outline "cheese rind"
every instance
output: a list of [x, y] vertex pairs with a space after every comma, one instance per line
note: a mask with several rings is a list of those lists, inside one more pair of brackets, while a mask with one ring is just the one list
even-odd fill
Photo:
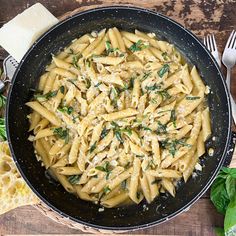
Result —
[[22, 58], [30, 47], [35, 41], [39, 37], [50, 28], [57, 23], [58, 23], [58, 19], [51, 14], [42, 4], [36, 2], [36, 4], [27, 9], [23, 12], [4, 25], [0, 30], [0, 45], [12, 56], [19, 62], [20, 62]]

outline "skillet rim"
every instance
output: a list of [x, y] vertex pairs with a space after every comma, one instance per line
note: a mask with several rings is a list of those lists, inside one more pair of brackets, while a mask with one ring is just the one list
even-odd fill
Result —
[[[22, 59], [16, 70], [11, 83], [7, 98], [6, 111], [6, 124], [7, 138], [12, 156], [18, 170], [23, 178], [27, 184], [40, 200], [54, 211], [60, 215], [73, 221], [89, 227], [106, 230], [125, 231], [132, 231], [146, 228], [160, 224], [179, 215], [181, 213], [188, 210], [207, 190], [209, 188], [216, 177], [225, 160], [227, 149], [228, 151], [231, 135], [231, 124], [232, 120], [231, 113], [231, 106], [230, 101], [229, 94], [224, 77], [216, 61], [212, 55], [198, 38], [189, 30], [174, 20], [158, 12], [140, 7], [131, 6], [123, 5], [114, 5], [112, 6], [98, 7], [77, 13], [59, 22], [48, 30], [36, 40], [26, 53]], [[89, 13], [103, 11], [105, 10], [126, 10], [139, 11], [145, 13], [154, 15], [162, 18], [165, 20], [169, 21], [175, 25], [180, 28], [192, 37], [204, 50], [208, 55], [212, 61], [217, 70], [223, 84], [224, 91], [226, 95], [229, 115], [228, 116], [227, 138], [225, 147], [218, 165], [213, 174], [209, 179], [209, 180], [198, 194], [190, 201], [181, 208], [176, 211], [168, 216], [166, 216], [161, 219], [153, 221], [149, 223], [139, 225], [131, 226], [120, 227], [114, 226], [103, 226], [86, 222], [73, 217], [61, 211], [56, 207], [46, 200], [34, 187], [29, 179], [25, 176], [23, 171], [20, 165], [17, 160], [11, 140], [10, 136], [9, 125], [9, 121], [10, 99], [13, 87], [19, 71], [21, 67], [25, 60], [31, 52], [44, 37], [51, 33], [55, 29], [61, 25], [79, 16]]]

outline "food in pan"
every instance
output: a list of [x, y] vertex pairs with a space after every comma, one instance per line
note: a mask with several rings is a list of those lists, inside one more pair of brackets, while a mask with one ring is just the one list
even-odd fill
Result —
[[175, 197], [175, 186], [178, 180], [182, 178], [186, 182], [193, 172], [195, 168], [200, 169], [199, 159], [205, 152], [205, 143], [211, 134], [210, 116], [206, 98], [209, 89], [203, 82], [194, 65], [190, 70], [189, 66], [175, 47], [167, 42], [159, 40], [154, 33], [144, 33], [137, 30], [133, 33], [119, 30], [115, 27], [107, 30], [86, 34], [75, 40], [59, 54], [52, 57], [52, 63], [46, 68], [46, 72], [40, 77], [38, 88], [33, 100], [26, 103], [33, 111], [29, 116], [31, 133], [29, 140], [33, 141], [36, 157], [63, 186], [69, 192], [75, 194], [81, 199], [98, 203], [109, 208], [132, 202], [138, 204], [145, 198], [148, 203], [152, 202], [160, 193], [166, 191]]

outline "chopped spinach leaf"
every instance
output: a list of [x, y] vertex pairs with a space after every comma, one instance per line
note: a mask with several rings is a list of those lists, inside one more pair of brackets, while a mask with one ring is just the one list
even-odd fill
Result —
[[69, 182], [73, 185], [74, 185], [78, 184], [80, 179], [81, 175], [72, 175], [67, 178]]
[[160, 78], [162, 78], [163, 77], [165, 73], [169, 72], [170, 68], [169, 64], [164, 64], [162, 68], [157, 72]]
[[63, 129], [62, 127], [58, 127], [60, 128], [55, 128], [53, 129], [53, 133], [59, 137], [60, 138], [66, 141], [64, 142], [67, 143], [69, 142], [69, 129], [65, 128], [67, 129]]
[[90, 148], [89, 152], [92, 153], [96, 148], [97, 141], [94, 142], [94, 143]]
[[196, 100], [201, 98], [198, 96], [188, 96], [187, 95], [186, 100]]

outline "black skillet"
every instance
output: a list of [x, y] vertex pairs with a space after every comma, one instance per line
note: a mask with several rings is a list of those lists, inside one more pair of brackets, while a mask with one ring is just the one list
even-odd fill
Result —
[[[63, 216], [92, 227], [116, 230], [128, 230], [142, 228], [157, 224], [172, 218], [188, 208], [207, 190], [217, 174], [224, 161], [229, 146], [231, 135], [231, 111], [227, 89], [218, 65], [211, 55], [196, 37], [190, 32], [174, 21], [162, 15], [152, 11], [131, 7], [118, 6], [112, 7], [99, 8], [79, 13], [59, 23], [37, 40], [24, 57], [15, 74], [9, 94], [7, 109], [7, 129], [8, 139], [13, 157], [21, 174], [31, 188], [43, 202]], [[188, 60], [190, 64], [196, 65], [204, 82], [211, 87], [211, 92], [208, 97], [211, 114], [211, 118], [214, 141], [210, 140], [206, 143], [207, 148], [215, 148], [214, 156], [210, 157], [207, 153], [201, 160], [204, 167], [202, 172], [189, 180], [185, 185], [180, 184], [175, 198], [166, 195], [162, 195], [149, 205], [145, 202], [139, 205], [121, 207], [117, 209], [107, 209], [99, 213], [100, 206], [78, 199], [73, 195], [68, 193], [59, 185], [51, 184], [45, 174], [44, 168], [36, 160], [32, 143], [28, 141], [28, 125], [27, 115], [30, 111], [24, 104], [32, 98], [31, 90], [36, 88], [41, 74], [51, 59], [51, 54], [55, 54], [70, 43], [73, 39], [94, 30], [99, 30], [113, 26], [130, 31], [137, 29], [147, 32], [154, 32], [158, 37], [175, 45]]]

